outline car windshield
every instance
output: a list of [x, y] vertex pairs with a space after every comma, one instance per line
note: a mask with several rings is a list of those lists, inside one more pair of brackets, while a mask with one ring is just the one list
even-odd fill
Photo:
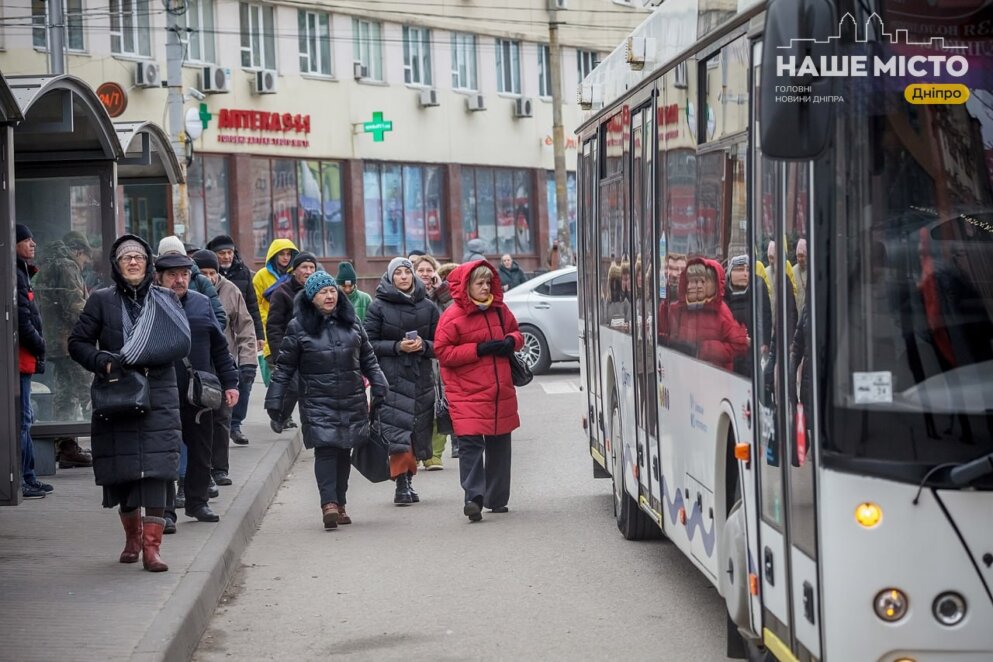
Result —
[[[993, 67], [988, 54], [993, 41], [956, 38], [944, 43], [968, 59], [968, 75], [948, 82], [966, 84], [971, 94], [965, 104], [915, 105], [904, 99], [903, 88], [917, 80], [894, 77], [843, 79], [837, 86], [846, 103], [838, 104], [835, 215], [838, 227], [827, 246], [833, 287], [829, 297], [827, 383], [830, 407], [825, 436], [825, 450], [851, 457], [932, 466], [939, 463], [967, 461], [993, 451]], [[993, 18], [987, 3], [975, 2], [973, 12], [958, 2], [916, 3], [913, 14], [904, 8], [881, 13], [885, 29], [877, 41], [851, 45], [847, 52], [867, 52], [878, 56], [928, 54], [940, 46], [928, 38], [933, 34], [958, 35], [986, 34], [972, 28]], [[906, 41], [883, 39], [907, 29]]]

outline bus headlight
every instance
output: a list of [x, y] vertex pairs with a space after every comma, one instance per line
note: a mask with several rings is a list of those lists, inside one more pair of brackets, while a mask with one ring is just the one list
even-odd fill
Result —
[[893, 588], [888, 588], [878, 593], [874, 600], [874, 608], [875, 612], [879, 618], [887, 622], [895, 622], [899, 620], [906, 614], [909, 604], [908, 598], [901, 590]]
[[959, 594], [954, 592], [946, 592], [939, 595], [935, 600], [933, 604], [933, 613], [938, 622], [946, 626], [953, 626], [958, 624], [963, 620], [967, 610], [966, 600]]
[[855, 512], [855, 519], [863, 528], [872, 528], [876, 526], [880, 523], [882, 516], [881, 508], [877, 504], [869, 502], [865, 502], [858, 505]]

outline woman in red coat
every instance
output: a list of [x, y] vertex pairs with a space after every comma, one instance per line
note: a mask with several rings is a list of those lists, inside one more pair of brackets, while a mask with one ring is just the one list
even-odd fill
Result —
[[522, 347], [523, 341], [515, 318], [502, 302], [503, 293], [497, 271], [485, 260], [476, 260], [459, 266], [448, 278], [454, 303], [441, 315], [435, 336], [435, 353], [440, 363], [455, 434], [459, 437], [460, 476], [465, 495], [464, 513], [472, 523], [481, 520], [483, 506], [496, 513], [506, 513], [510, 490], [511, 432], [520, 426], [515, 388], [512, 379], [509, 360], [513, 353]]

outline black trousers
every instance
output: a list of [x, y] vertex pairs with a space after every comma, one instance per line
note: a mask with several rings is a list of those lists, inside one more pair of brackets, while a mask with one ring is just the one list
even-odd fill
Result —
[[487, 508], [499, 508], [507, 505], [509, 501], [511, 469], [511, 434], [485, 436], [479, 435], [459, 436], [459, 456], [461, 484], [465, 493], [465, 502], [474, 501]]
[[230, 429], [232, 417], [232, 411], [225, 402], [219, 410], [213, 412], [211, 466], [212, 471], [229, 471], [229, 451]]
[[315, 472], [322, 505], [333, 502], [341, 506], [346, 505], [346, 495], [351, 466], [349, 449], [318, 447], [315, 451]]
[[180, 409], [183, 434], [183, 440], [187, 447], [187, 469], [184, 483], [186, 498], [186, 511], [190, 513], [196, 506], [208, 503], [211, 462], [213, 422], [213, 411], [207, 411], [202, 414], [198, 424], [195, 419], [198, 409], [184, 403]]

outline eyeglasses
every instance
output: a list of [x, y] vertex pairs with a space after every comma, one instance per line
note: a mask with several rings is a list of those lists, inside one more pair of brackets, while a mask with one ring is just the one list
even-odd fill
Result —
[[147, 256], [140, 254], [126, 254], [117, 259], [120, 264], [129, 264], [130, 262], [143, 263], [147, 262]]

